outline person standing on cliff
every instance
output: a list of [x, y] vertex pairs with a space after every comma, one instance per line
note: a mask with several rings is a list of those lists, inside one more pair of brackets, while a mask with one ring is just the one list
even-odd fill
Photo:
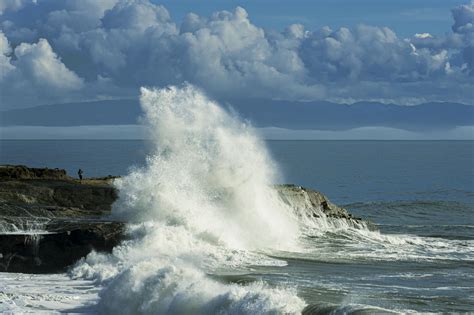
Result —
[[78, 172], [78, 176], [81, 182], [82, 182], [83, 176], [82, 177], [83, 172], [82, 169], [79, 169]]

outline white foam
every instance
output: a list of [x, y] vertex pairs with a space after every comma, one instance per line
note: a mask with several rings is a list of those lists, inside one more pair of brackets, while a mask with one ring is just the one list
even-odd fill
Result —
[[135, 170], [115, 183], [119, 190], [119, 198], [113, 209], [113, 216], [132, 222], [129, 228], [130, 240], [115, 248], [112, 255], [92, 254], [76, 265], [70, 274], [75, 278], [84, 277], [106, 285], [100, 296], [99, 310], [108, 313], [134, 314], [139, 313], [205, 314], [214, 313], [254, 314], [271, 312], [280, 313], [300, 313], [306, 303], [297, 296], [295, 288], [276, 288], [263, 283], [241, 285], [224, 283], [208, 276], [223, 270], [244, 270], [251, 265], [285, 265], [283, 261], [270, 258], [258, 252], [270, 249], [296, 249], [299, 235], [298, 219], [280, 199], [271, 186], [275, 182], [274, 164], [268, 155], [264, 145], [258, 138], [251, 127], [230, 115], [192, 86], [187, 85], [181, 88], [172, 87], [160, 90], [142, 89], [141, 102], [155, 147], [154, 153], [148, 157], [146, 167]]
[[99, 288], [90, 281], [86, 280], [71, 280], [66, 274], [56, 275], [35, 275], [15, 273], [0, 273], [0, 314], [52, 314], [62, 312], [85, 312], [93, 313], [95, 310], [94, 306], [97, 302]]
[[307, 260], [312, 258], [320, 260], [335, 261], [358, 260], [387, 261], [440, 261], [445, 260], [468, 261], [474, 260], [474, 240], [453, 240], [402, 234], [384, 234], [376, 230], [372, 231], [365, 228], [346, 226], [342, 223], [338, 228], [330, 230], [324, 230], [310, 234], [309, 237], [302, 241], [305, 245], [305, 252]]
[[26, 217], [24, 218], [17, 218], [16, 221], [7, 221], [4, 219], [0, 218], [0, 234], [19, 235], [36, 235], [51, 234], [47, 231], [45, 229], [46, 224], [51, 220], [47, 218], [33, 217]]
[[296, 220], [283, 206], [274, 190], [270, 188], [275, 178], [273, 163], [269, 157], [264, 145], [255, 135], [252, 128], [231, 116], [215, 103], [207, 99], [201, 92], [190, 86], [180, 89], [173, 87], [162, 90], [152, 90], [142, 89], [141, 103], [146, 114], [146, 121], [153, 136], [156, 150], [154, 154], [148, 158], [148, 167], [137, 170], [125, 178], [116, 182], [120, 192], [120, 198], [114, 209], [115, 215], [137, 222], [141, 222], [152, 219], [183, 226], [194, 234], [204, 233], [229, 247], [244, 249], [281, 246], [292, 246], [298, 236], [298, 228]]

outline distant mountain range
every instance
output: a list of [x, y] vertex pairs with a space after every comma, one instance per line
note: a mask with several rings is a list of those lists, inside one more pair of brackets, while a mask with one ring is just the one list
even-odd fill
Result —
[[68, 126], [91, 125], [106, 125], [129, 124], [137, 124], [137, 118], [143, 113], [137, 100], [106, 100], [104, 101], [98, 101], [78, 103], [72, 103], [49, 105], [45, 105], [28, 108], [4, 111], [0, 112], [0, 124], [3, 126], [22, 125], [35, 126]]
[[[257, 127], [277, 127], [291, 129], [344, 130], [367, 126], [379, 126], [410, 130], [432, 130], [449, 129], [459, 126], [474, 126], [474, 106], [455, 103], [427, 103], [414, 106], [404, 106], [371, 102], [361, 102], [349, 105], [326, 102], [299, 102], [251, 99], [227, 102], [223, 102], [224, 106], [232, 108], [243, 118], [248, 120]], [[46, 105], [28, 108], [4, 111], [0, 111], [0, 126], [68, 126], [91, 125], [121, 125], [136, 124], [142, 114], [141, 109], [137, 100], [107, 100], [91, 102]]]
[[414, 106], [405, 106], [372, 102], [360, 102], [349, 105], [326, 102], [299, 102], [281, 101], [253, 100], [240, 103], [235, 108], [242, 116], [262, 127], [273, 126], [290, 129], [344, 130], [367, 126], [380, 126], [411, 130], [449, 129], [458, 126], [469, 126], [474, 125], [474, 106], [455, 103], [427, 103]]

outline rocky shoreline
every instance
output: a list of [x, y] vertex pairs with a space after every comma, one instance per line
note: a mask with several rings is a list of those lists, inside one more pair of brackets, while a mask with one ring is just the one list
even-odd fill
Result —
[[[93, 250], [109, 252], [125, 238], [125, 223], [112, 220], [108, 217], [114, 202], [119, 194], [112, 184], [114, 177], [84, 179], [80, 181], [68, 176], [64, 170], [59, 169], [37, 168], [15, 165], [0, 166], [0, 272], [47, 273], [63, 272], [76, 261]], [[316, 191], [293, 185], [278, 185], [276, 188], [284, 202], [291, 203], [298, 215], [316, 217], [325, 216], [357, 223], [362, 219], [355, 218], [344, 209], [333, 204], [322, 194]]]
[[110, 251], [122, 240], [125, 229], [125, 223], [103, 219], [110, 213], [112, 204], [117, 198], [117, 192], [111, 184], [113, 177], [89, 179], [81, 181], [68, 176], [65, 171], [60, 169], [32, 168], [17, 165], [11, 166], [0, 166], [0, 272], [51, 273], [64, 271], [73, 263], [93, 250], [100, 251]]

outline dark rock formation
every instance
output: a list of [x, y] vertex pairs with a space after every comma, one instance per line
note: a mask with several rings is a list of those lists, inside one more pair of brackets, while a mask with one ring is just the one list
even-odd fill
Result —
[[109, 251], [121, 241], [124, 230], [124, 224], [116, 222], [77, 222], [74, 226], [70, 223], [60, 227], [58, 231], [45, 234], [40, 233], [34, 234], [0, 234], [0, 271], [31, 273], [52, 273], [65, 271], [67, 267], [71, 265], [82, 257], [84, 257], [93, 250], [100, 251]]
[[117, 192], [110, 183], [113, 178], [86, 179], [81, 182], [68, 176], [64, 170], [50, 169], [28, 168], [24, 166], [0, 166], [0, 271], [36, 273], [60, 272], [91, 251], [109, 251], [121, 241], [125, 226], [124, 223], [104, 220], [103, 217], [110, 213], [112, 203], [117, 199]]
[[0, 215], [28, 216], [47, 217], [63, 217], [91, 215], [99, 216], [110, 211], [112, 203], [117, 199], [117, 193], [110, 183], [105, 181], [99, 180], [95, 181], [89, 180], [81, 182], [67, 179], [15, 179], [5, 180], [0, 178], [0, 205], [1, 210]]

